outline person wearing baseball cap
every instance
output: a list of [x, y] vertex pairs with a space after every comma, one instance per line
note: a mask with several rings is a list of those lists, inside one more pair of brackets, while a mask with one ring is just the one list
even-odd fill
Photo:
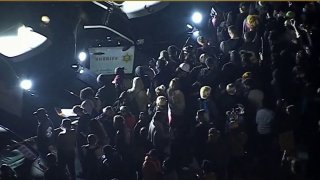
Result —
[[38, 108], [33, 114], [36, 118], [38, 120], [37, 135], [37, 141], [36, 139], [38, 149], [40, 153], [40, 156], [45, 160], [46, 160], [46, 156], [53, 148], [54, 137], [53, 134], [54, 129], [53, 124], [48, 115], [46, 109], [42, 108]]
[[123, 67], [119, 67], [115, 68], [115, 77], [112, 82], [112, 84], [114, 84], [116, 91], [117, 97], [119, 97], [122, 92], [127, 90], [127, 89], [131, 88], [131, 85], [132, 81], [127, 76], [126, 78], [125, 72], [125, 68]]

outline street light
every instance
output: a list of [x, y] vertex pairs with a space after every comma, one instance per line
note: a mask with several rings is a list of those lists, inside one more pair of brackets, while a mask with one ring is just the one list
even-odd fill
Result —
[[87, 54], [84, 52], [80, 52], [78, 56], [78, 59], [82, 62], [86, 60], [87, 58]]
[[25, 90], [30, 90], [32, 86], [32, 81], [27, 79], [25, 79], [20, 82], [20, 87]]
[[191, 18], [194, 23], [196, 24], [200, 24], [201, 23], [203, 18], [201, 13], [199, 12], [194, 12]]
[[46, 24], [49, 24], [50, 20], [50, 18], [49, 17], [44, 15], [44, 16], [41, 17], [41, 21]]

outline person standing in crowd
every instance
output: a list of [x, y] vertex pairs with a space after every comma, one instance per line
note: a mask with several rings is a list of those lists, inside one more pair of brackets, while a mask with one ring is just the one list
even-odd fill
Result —
[[229, 52], [230, 56], [230, 61], [222, 65], [221, 72], [221, 84], [224, 85], [231, 83], [234, 83], [241, 74], [240, 60], [240, 56], [238, 51], [234, 50]]
[[161, 59], [156, 61], [156, 74], [152, 81], [152, 88], [154, 89], [159, 86], [162, 85], [163, 85], [167, 87], [170, 81], [171, 76], [166, 67], [166, 61]]
[[232, 108], [238, 107], [237, 106], [237, 104], [243, 104], [244, 102], [243, 98], [242, 97], [237, 95], [237, 90], [234, 84], [232, 83], [231, 83], [227, 85], [224, 92], [222, 93], [219, 99], [220, 109], [223, 111], [221, 112], [226, 112], [232, 110]]
[[166, 118], [164, 113], [157, 111], [159, 112], [156, 112], [151, 121], [149, 125], [148, 136], [149, 141], [151, 142], [158, 151], [160, 153], [164, 153], [165, 150], [169, 144], [168, 145], [170, 138], [169, 127], [165, 122], [165, 118]]
[[179, 49], [174, 45], [170, 45], [167, 49], [169, 56], [170, 61], [174, 62], [176, 64], [180, 64], [181, 62], [179, 61], [178, 54]]
[[112, 82], [112, 85], [113, 83], [116, 91], [117, 98], [118, 97], [119, 97], [122, 92], [125, 91], [130, 88], [130, 80], [125, 76], [124, 67], [119, 67], [115, 68], [115, 77]]
[[246, 169], [245, 165], [246, 151], [245, 146], [247, 142], [247, 135], [240, 127], [239, 122], [235, 121], [230, 121], [228, 125], [228, 131], [226, 135], [226, 139], [230, 150], [230, 157], [228, 165], [228, 170], [229, 178], [232, 179], [236, 179], [240, 177], [241, 178], [246, 179]]
[[141, 78], [143, 82], [145, 89], [149, 89], [150, 91], [150, 88], [152, 80], [153, 79], [155, 75], [153, 70], [150, 68], [146, 66], [137, 66], [135, 69], [135, 74], [136, 76]]
[[273, 123], [275, 114], [274, 113], [270, 106], [270, 104], [264, 103], [264, 106], [260, 109], [258, 110], [256, 115], [257, 131], [261, 138], [262, 143], [263, 142], [267, 142], [266, 141], [270, 143], [271, 141], [272, 136], [274, 132], [273, 131]]
[[116, 132], [113, 126], [113, 119], [115, 115], [116, 114], [111, 106], [106, 106], [108, 107], [103, 108], [103, 112], [98, 118], [98, 119], [101, 123], [103, 126], [110, 140], [110, 144], [114, 144], [114, 137]]
[[37, 135], [37, 146], [39, 150], [41, 157], [45, 160], [47, 154], [54, 150], [54, 129], [53, 124], [48, 115], [46, 110], [44, 108], [40, 108], [35, 112], [32, 114], [37, 118], [38, 122]]
[[153, 111], [152, 114], [153, 116], [156, 111], [160, 111], [167, 114], [168, 112], [168, 102], [166, 97], [164, 96], [158, 96], [155, 102], [155, 106]]
[[102, 175], [103, 179], [110, 180], [116, 178], [120, 180], [124, 180], [124, 163], [121, 156], [120, 155], [117, 151], [117, 150], [113, 148], [109, 145], [107, 145], [103, 147], [103, 152], [102, 169]]
[[155, 147], [153, 145], [149, 140], [148, 137], [148, 128], [146, 127], [141, 127], [140, 130], [139, 134], [134, 138], [134, 155], [136, 166], [136, 170], [138, 174], [138, 180], [143, 179], [142, 171], [141, 168], [145, 158], [145, 154]]
[[195, 50], [193, 45], [186, 45], [182, 50], [180, 54], [180, 58], [183, 64], [184, 63], [191, 65], [189, 66], [194, 66], [196, 62], [196, 57]]
[[249, 3], [243, 2], [242, 1], [239, 5], [239, 12], [241, 13], [237, 14], [235, 22], [235, 26], [237, 27], [238, 31], [238, 32], [242, 33], [239, 35], [242, 35], [243, 25], [243, 23], [245, 19], [248, 15], [249, 9]]
[[178, 78], [173, 78], [175, 79], [172, 79], [169, 85], [169, 87], [167, 91], [168, 100], [169, 108], [168, 110], [169, 122], [171, 126], [181, 126], [183, 119], [183, 117], [186, 105], [185, 102], [185, 97], [183, 92], [181, 91], [180, 82]]
[[201, 36], [197, 37], [197, 42], [199, 46], [200, 44], [200, 47], [196, 49], [196, 58], [199, 58], [201, 54], [208, 54], [208, 56], [215, 56], [217, 52], [217, 50], [212, 44], [209, 40], [210, 39], [206, 39], [204, 36]]
[[128, 107], [131, 108], [131, 112], [135, 115], [138, 115], [139, 112], [146, 112], [149, 101], [149, 97], [148, 97], [145, 89], [141, 78], [137, 77], [136, 77], [133, 79], [132, 88], [127, 90], [128, 96]]
[[220, 73], [218, 69], [218, 61], [216, 58], [210, 57], [205, 60], [206, 67], [202, 69], [201, 70], [198, 76], [198, 77], [197, 81], [199, 82], [201, 86], [209, 86], [213, 88], [213, 89], [217, 89], [219, 84], [220, 84], [221, 79], [220, 78]]
[[227, 144], [220, 131], [215, 128], [210, 128], [208, 132], [208, 137], [206, 142], [205, 155], [206, 159], [210, 161], [215, 163], [216, 174], [218, 179], [222, 179], [223, 180], [227, 178], [227, 169], [229, 158], [229, 150]]
[[215, 127], [221, 130], [223, 127], [222, 123], [220, 118], [219, 111], [216, 104], [212, 99], [212, 94], [211, 96], [212, 91], [211, 87], [207, 86], [203, 86], [200, 90], [200, 97], [198, 101], [199, 105], [198, 109], [203, 109], [204, 111], [204, 116], [207, 121], [213, 123]]
[[109, 140], [109, 138], [106, 131], [105, 130], [103, 125], [98, 118], [93, 118], [95, 119], [91, 119], [89, 123], [89, 133], [95, 135], [97, 139], [97, 143], [100, 147], [101, 146], [108, 144]]
[[192, 67], [191, 66], [189, 63], [181, 63], [178, 68], [177, 67], [175, 74], [176, 72], [175, 78], [179, 78], [180, 79], [181, 89], [184, 93], [188, 93], [190, 91], [189, 88], [191, 87], [191, 83], [189, 77], [190, 79], [189, 74], [190, 72]]
[[160, 52], [160, 55], [158, 59], [163, 60], [167, 61], [166, 62], [166, 68], [168, 72], [168, 73], [173, 74], [178, 65], [177, 62], [171, 60], [169, 54], [167, 50], [164, 50]]
[[100, 179], [99, 174], [99, 162], [97, 156], [99, 147], [97, 143], [97, 139], [95, 135], [93, 134], [89, 134], [87, 138], [87, 140], [88, 144], [82, 146], [82, 150], [84, 154], [84, 175], [86, 180], [98, 180]]
[[197, 111], [196, 121], [197, 123], [194, 130], [194, 141], [195, 155], [198, 161], [198, 162], [202, 162], [202, 160], [204, 160], [205, 153], [205, 149], [209, 128], [210, 130], [210, 125], [208, 120], [205, 116], [205, 110], [203, 109], [201, 109]]
[[230, 39], [225, 41], [222, 41], [220, 45], [220, 48], [223, 53], [227, 54], [231, 51], [234, 50], [238, 50], [241, 46], [243, 42], [243, 41], [239, 35], [238, 31], [236, 26], [232, 25], [228, 27], [228, 33], [230, 37]]
[[242, 51], [253, 52], [257, 58], [259, 56], [260, 46], [261, 43], [260, 40], [258, 40], [255, 33], [251, 31], [244, 33], [243, 38], [244, 38], [244, 42], [239, 49], [239, 51]]
[[132, 133], [134, 128], [134, 127], [136, 124], [136, 119], [134, 115], [130, 112], [127, 106], [121, 106], [120, 108], [120, 112], [119, 112], [121, 116], [123, 116], [125, 120], [125, 124], [126, 128], [128, 128]]
[[266, 100], [264, 92], [258, 88], [254, 80], [250, 78], [249, 78], [245, 80], [244, 80], [243, 84], [247, 92], [247, 99], [251, 106], [256, 110], [260, 109], [263, 105], [263, 101]]
[[99, 88], [96, 94], [96, 98], [97, 97], [100, 99], [101, 103], [101, 107], [105, 107], [107, 104], [108, 99], [109, 101], [108, 89], [108, 85], [107, 76], [103, 74], [99, 74], [97, 77], [97, 83], [103, 86]]
[[120, 115], [116, 115], [115, 117], [114, 115], [114, 127], [116, 131], [115, 140], [114, 139], [115, 145], [116, 146], [114, 146], [122, 157], [125, 162], [127, 162], [125, 165], [126, 172], [125, 176], [126, 178], [124, 179], [130, 179], [134, 177], [134, 173], [136, 176], [134, 160], [133, 147], [134, 143], [132, 142], [133, 138], [129, 128], [126, 127], [124, 117]]
[[80, 96], [81, 102], [82, 100], [81, 106], [85, 111], [85, 112], [93, 117], [97, 116], [99, 113], [101, 109], [101, 102], [99, 98], [95, 96], [93, 89], [90, 87], [89, 87], [82, 89], [80, 92]]
[[141, 128], [145, 127], [149, 127], [148, 126], [150, 122], [150, 119], [149, 119], [147, 114], [143, 112], [140, 112], [138, 122], [135, 124], [133, 134], [135, 138], [133, 139], [137, 139], [138, 136], [139, 138]]
[[193, 83], [194, 82], [197, 80], [198, 75], [201, 70], [202, 69], [206, 67], [205, 62], [206, 59], [210, 57], [208, 54], [204, 53], [199, 56], [199, 61], [198, 65], [192, 68], [190, 72], [190, 77]]
[[76, 138], [76, 132], [75, 130], [71, 128], [71, 120], [69, 119], [63, 119], [61, 125], [61, 129], [62, 127], [63, 131], [59, 133], [57, 140], [57, 145], [58, 163], [60, 167], [65, 169], [67, 167], [69, 174], [70, 172], [71, 179], [75, 179], [75, 158]]
[[124, 91], [124, 93], [123, 91], [113, 104], [112, 107], [114, 112], [118, 112], [120, 111], [120, 107], [122, 106], [126, 106], [133, 102], [130, 101], [128, 96], [128, 92], [126, 91]]
[[163, 161], [162, 166], [163, 171], [162, 180], [177, 180], [179, 179], [177, 171], [175, 165], [175, 163], [172, 158], [168, 157]]
[[115, 141], [114, 139], [115, 145], [115, 146], [118, 151], [124, 158], [128, 155], [130, 150], [129, 148], [131, 144], [131, 135], [129, 130], [125, 125], [125, 121], [124, 117], [120, 115], [116, 115], [115, 117], [114, 115], [113, 124], [115, 131], [116, 129]]
[[143, 177], [144, 180], [160, 180], [161, 178], [161, 174], [162, 172], [161, 168], [161, 164], [158, 158], [158, 153], [156, 149], [151, 149], [146, 155], [145, 160], [142, 167]]
[[76, 144], [78, 157], [83, 171], [84, 169], [84, 155], [81, 147], [87, 143], [87, 142], [86, 138], [89, 133], [89, 129], [88, 129], [90, 122], [91, 118], [89, 114], [85, 113], [84, 109], [79, 105], [77, 105], [73, 107], [73, 112], [79, 117], [78, 122], [76, 129]]
[[66, 172], [65, 168], [62, 167], [58, 165], [57, 159], [55, 155], [51, 153], [50, 152], [47, 156], [48, 165], [46, 166], [48, 167], [44, 174], [44, 180], [69, 180], [69, 178]]

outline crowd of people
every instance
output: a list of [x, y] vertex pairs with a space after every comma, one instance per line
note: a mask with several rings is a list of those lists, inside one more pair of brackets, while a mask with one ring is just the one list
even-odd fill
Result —
[[[73, 106], [73, 112], [79, 117], [77, 126], [73, 127], [71, 120], [67, 118], [62, 120], [61, 126], [62, 131], [55, 135], [52, 124], [44, 108], [34, 112], [39, 122], [37, 143], [42, 156], [45, 160], [48, 168], [45, 174], [45, 179], [75, 179], [75, 157], [79, 158], [82, 171], [81, 178], [91, 180], [109, 179], [128, 180], [237, 180], [303, 179], [313, 180], [320, 179], [318, 165], [319, 161], [320, 123], [319, 119], [320, 91], [319, 20], [320, 4], [316, 2], [294, 3], [247, 2], [239, 4], [239, 12], [225, 12], [216, 5], [211, 11], [210, 28], [208, 35], [197, 37], [197, 45], [187, 45], [181, 49], [173, 45], [162, 51], [157, 60], [152, 60], [147, 64], [136, 67], [133, 79], [126, 75], [123, 68], [116, 68], [114, 80], [110, 83], [104, 75], [99, 75], [97, 79], [103, 86], [95, 92], [91, 87], [83, 88], [80, 93], [81, 104]], [[107, 86], [114, 85], [118, 97], [114, 104], [107, 104], [108, 94]], [[50, 153], [55, 148], [57, 153]]]

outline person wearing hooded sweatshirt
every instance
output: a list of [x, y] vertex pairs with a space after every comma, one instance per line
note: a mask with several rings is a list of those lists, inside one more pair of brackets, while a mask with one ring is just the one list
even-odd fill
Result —
[[140, 77], [136, 77], [133, 79], [132, 88], [127, 90], [128, 94], [128, 105], [130, 109], [131, 107], [131, 111], [134, 115], [138, 115], [141, 112], [146, 112], [149, 101], [149, 97], [148, 97], [142, 80]]
[[154, 145], [154, 147], [161, 151], [164, 151], [168, 144], [168, 141], [170, 137], [169, 130], [169, 126], [165, 123], [166, 114], [159, 111], [157, 111], [153, 117], [152, 120], [149, 125], [148, 138], [150, 142]]
[[161, 165], [160, 161], [159, 161], [157, 156], [158, 154], [156, 149], [151, 149], [146, 155], [145, 160], [142, 167], [143, 179], [146, 180], [160, 180], [161, 178]]

